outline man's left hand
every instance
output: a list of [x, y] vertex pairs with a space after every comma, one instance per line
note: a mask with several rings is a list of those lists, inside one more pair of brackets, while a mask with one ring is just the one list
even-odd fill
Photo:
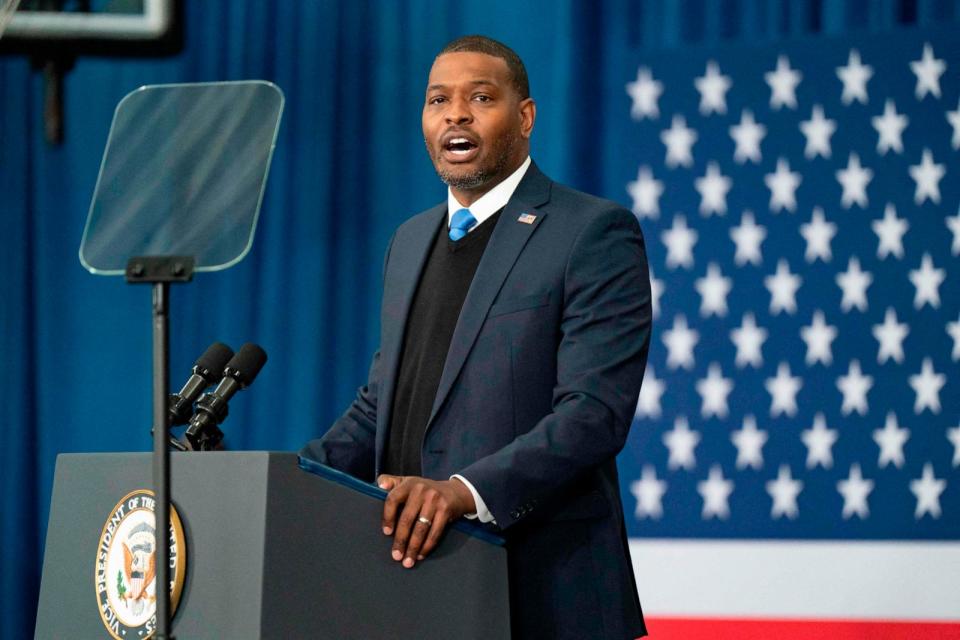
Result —
[[437, 481], [415, 476], [396, 476], [383, 474], [378, 479], [378, 486], [389, 491], [383, 510], [382, 527], [384, 535], [393, 535], [392, 558], [396, 561], [402, 561], [404, 568], [412, 568], [416, 562], [424, 559], [436, 546], [446, 526], [463, 515], [475, 512], [476, 507], [470, 490], [458, 480]]

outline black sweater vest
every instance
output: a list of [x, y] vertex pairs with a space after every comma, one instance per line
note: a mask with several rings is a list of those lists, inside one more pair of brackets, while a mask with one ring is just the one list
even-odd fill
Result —
[[421, 277], [408, 317], [392, 411], [383, 472], [398, 475], [422, 475], [421, 452], [423, 440], [452, 337], [471, 282], [500, 215], [499, 211], [468, 235], [456, 242], [449, 239], [446, 225], [441, 225]]

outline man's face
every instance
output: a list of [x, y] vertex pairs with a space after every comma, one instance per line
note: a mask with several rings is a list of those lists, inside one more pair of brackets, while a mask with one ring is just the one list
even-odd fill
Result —
[[510, 73], [504, 60], [487, 54], [471, 52], [454, 52], [436, 58], [430, 73], [422, 115], [422, 127], [427, 150], [441, 179], [450, 186], [462, 204], [470, 204], [514, 171], [529, 154], [529, 139], [535, 116], [535, 108], [532, 99], [521, 100], [511, 83]]

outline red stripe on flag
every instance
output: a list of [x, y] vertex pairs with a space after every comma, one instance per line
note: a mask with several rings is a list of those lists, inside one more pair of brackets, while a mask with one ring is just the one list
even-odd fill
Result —
[[875, 621], [755, 619], [700, 619], [659, 617], [651, 618], [647, 617], [647, 624], [650, 640], [657, 640], [851, 640], [960, 640], [960, 623], [947, 623], [916, 621]]

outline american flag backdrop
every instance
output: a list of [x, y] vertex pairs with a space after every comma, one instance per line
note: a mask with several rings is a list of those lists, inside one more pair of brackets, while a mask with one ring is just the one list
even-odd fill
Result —
[[654, 637], [960, 638], [960, 35], [956, 29], [893, 31], [882, 37], [806, 40], [769, 47], [722, 48], [640, 57], [624, 82], [619, 148], [632, 174], [622, 193], [644, 228], [652, 273], [655, 321], [650, 358], [630, 439], [620, 461], [622, 487], [639, 587]]

